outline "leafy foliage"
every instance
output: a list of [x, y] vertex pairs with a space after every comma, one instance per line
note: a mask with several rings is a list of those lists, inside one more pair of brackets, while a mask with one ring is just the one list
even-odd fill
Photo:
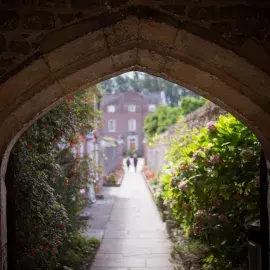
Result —
[[[86, 240], [82, 240], [78, 233], [81, 223], [78, 218], [78, 212], [83, 209], [85, 202], [80, 194], [80, 189], [87, 188], [87, 184], [91, 181], [89, 168], [91, 160], [77, 157], [72, 154], [72, 148], [78, 143], [78, 134], [86, 134], [93, 130], [94, 119], [99, 115], [94, 108], [93, 104], [97, 94], [96, 90], [92, 88], [76, 95], [55, 108], [35, 123], [20, 139], [15, 146], [12, 154], [15, 160], [16, 172], [15, 179], [16, 189], [17, 229], [17, 269], [56, 269], [62, 266], [62, 262], [73, 265], [84, 256], [85, 251], [79, 248], [78, 244], [88, 245]], [[68, 255], [73, 249], [77, 249], [76, 258]], [[66, 262], [69, 257], [69, 263]]]
[[157, 191], [156, 195], [171, 212], [174, 219], [185, 231], [187, 236], [200, 242], [208, 247], [208, 251], [203, 260], [203, 269], [247, 269], [247, 242], [244, 225], [249, 220], [258, 217], [259, 213], [258, 203], [259, 193], [258, 163], [260, 146], [255, 136], [242, 124], [231, 115], [221, 116], [216, 123], [211, 122], [204, 128], [183, 134], [184, 127], [180, 134], [176, 134], [170, 142], [170, 149], [167, 157], [168, 163], [161, 176], [160, 187]]
[[60, 256], [60, 264], [69, 267], [73, 269], [81, 269], [83, 265], [89, 263], [88, 260], [90, 261], [92, 259], [91, 256], [94, 255], [95, 251], [99, 245], [99, 241], [97, 239], [93, 238], [86, 238], [81, 235], [77, 233], [71, 233], [68, 238], [65, 239], [66, 243], [62, 245], [59, 251]]
[[188, 97], [183, 97], [181, 100], [181, 106], [180, 104], [181, 109], [181, 113], [182, 115], [186, 115], [194, 111], [200, 107], [204, 106], [206, 104], [206, 100], [202, 98], [197, 98], [190, 96], [186, 96]]
[[206, 100], [201, 98], [189, 97], [183, 97], [181, 101], [181, 106], [177, 107], [162, 106], [157, 108], [155, 112], [146, 117], [144, 127], [144, 131], [147, 135], [149, 139], [150, 138], [167, 131], [168, 127], [176, 123], [178, 119], [179, 119], [181, 115], [183, 116], [194, 111], [205, 104]]
[[146, 117], [144, 127], [144, 131], [147, 135], [148, 137], [152, 137], [158, 134], [165, 132], [168, 128], [168, 127], [177, 122], [178, 119], [181, 111], [180, 107], [179, 107], [162, 106], [157, 108], [157, 110], [153, 113]]

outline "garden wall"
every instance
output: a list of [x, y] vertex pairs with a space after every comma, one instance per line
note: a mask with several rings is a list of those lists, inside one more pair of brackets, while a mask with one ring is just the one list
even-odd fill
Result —
[[[184, 121], [190, 129], [196, 128], [200, 128], [204, 126], [211, 121], [216, 121], [220, 115], [227, 113], [218, 106], [212, 103], [210, 103], [205, 106], [200, 108], [193, 112], [189, 114], [185, 117]], [[145, 148], [146, 163], [150, 170], [156, 173], [160, 172], [164, 163], [167, 149], [167, 144], [161, 141], [160, 141], [151, 146], [147, 145]], [[174, 131], [177, 126], [177, 124], [170, 127], [168, 131], [163, 134], [163, 137], [167, 137], [171, 135]]]
[[122, 159], [122, 152], [120, 148], [118, 147], [112, 146], [108, 146], [104, 148], [104, 157], [103, 161], [104, 171], [105, 175], [108, 175], [113, 172], [118, 168], [120, 163]]

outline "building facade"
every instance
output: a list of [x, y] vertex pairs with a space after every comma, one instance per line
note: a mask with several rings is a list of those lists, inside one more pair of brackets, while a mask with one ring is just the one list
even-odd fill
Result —
[[123, 153], [136, 153], [140, 156], [144, 155], [143, 147], [144, 131], [143, 133], [144, 120], [148, 115], [156, 110], [157, 106], [162, 105], [163, 101], [161, 93], [147, 93], [132, 91], [125, 91], [127, 92], [104, 95], [101, 104], [101, 108], [103, 115], [103, 127], [100, 128], [100, 136], [107, 136], [115, 138], [119, 144], [122, 144]]

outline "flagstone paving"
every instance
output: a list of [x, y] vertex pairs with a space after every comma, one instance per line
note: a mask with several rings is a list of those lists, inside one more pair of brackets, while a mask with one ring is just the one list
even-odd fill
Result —
[[[170, 255], [170, 248], [171, 244], [167, 235], [165, 225], [161, 220], [158, 212], [147, 186], [140, 173], [135, 173], [133, 168], [132, 171], [126, 173], [124, 180], [120, 188], [114, 188], [119, 191], [114, 193], [115, 199], [113, 207], [108, 211], [104, 213], [106, 217], [110, 214], [103, 232], [103, 237], [101, 245], [93, 264], [90, 270], [134, 270], [145, 269], [168, 270], [173, 268], [169, 261]], [[96, 216], [93, 213], [93, 222]], [[97, 214], [102, 215], [102, 211]]]

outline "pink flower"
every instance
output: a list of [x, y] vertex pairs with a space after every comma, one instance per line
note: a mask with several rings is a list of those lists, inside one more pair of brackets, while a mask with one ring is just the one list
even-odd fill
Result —
[[207, 211], [203, 209], [200, 210], [199, 209], [196, 213], [196, 216], [201, 217], [199, 216], [203, 216], [207, 214]]
[[187, 180], [185, 181], [180, 182], [180, 184], [178, 186], [179, 189], [183, 191], [186, 191], [188, 186], [187, 185], [188, 181]]
[[219, 218], [219, 220], [225, 223], [228, 223], [228, 218], [224, 215], [220, 215]]
[[193, 158], [196, 162], [197, 160], [198, 162], [198, 160], [200, 156], [199, 151], [196, 151], [195, 153], [194, 151]]
[[206, 127], [207, 127], [209, 131], [214, 132], [212, 131], [216, 131], [215, 122], [213, 121], [211, 121], [207, 123]]
[[177, 185], [178, 181], [179, 180], [175, 177], [171, 179], [170, 185], [171, 187], [175, 187]]
[[63, 232], [65, 229], [65, 225], [61, 223], [59, 226], [59, 227]]
[[199, 214], [202, 215], [206, 214], [207, 213], [206, 210], [199, 210]]
[[220, 206], [221, 202], [220, 200], [215, 200], [213, 203], [214, 208], [218, 208]]
[[249, 150], [244, 150], [242, 151], [242, 155], [249, 160], [254, 156], [252, 151], [248, 149]]
[[210, 162], [212, 165], [217, 164], [221, 162], [221, 159], [219, 155], [216, 155], [211, 157]]
[[210, 149], [208, 148], [204, 148], [202, 149], [204, 153], [208, 154], [210, 151]]
[[186, 168], [186, 164], [183, 162], [182, 161], [179, 165], [179, 169], [181, 170], [185, 170]]
[[59, 237], [58, 236], [55, 240], [55, 242], [58, 246], [61, 242]]
[[258, 189], [260, 186], [260, 178], [258, 175], [255, 179], [255, 185]]

